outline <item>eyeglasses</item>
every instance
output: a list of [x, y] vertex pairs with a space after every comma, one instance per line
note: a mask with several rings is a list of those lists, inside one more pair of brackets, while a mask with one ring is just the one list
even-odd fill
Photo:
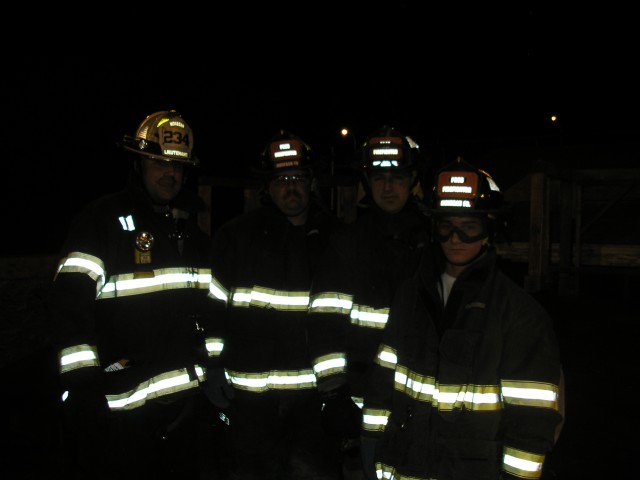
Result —
[[294, 183], [307, 184], [311, 182], [312, 177], [307, 174], [293, 174], [291, 175], [279, 175], [271, 177], [270, 182], [274, 183], [279, 186], [284, 186], [291, 182]]

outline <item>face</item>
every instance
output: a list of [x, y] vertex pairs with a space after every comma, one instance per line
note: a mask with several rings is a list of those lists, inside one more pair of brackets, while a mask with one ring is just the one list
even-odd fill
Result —
[[184, 168], [184, 164], [180, 162], [159, 160], [146, 157], [141, 160], [141, 174], [144, 186], [152, 200], [156, 204], [163, 205], [169, 203], [177, 196], [181, 189], [185, 179]]
[[437, 220], [435, 224], [435, 237], [440, 240], [440, 245], [448, 263], [454, 266], [465, 266], [479, 254], [484, 244], [487, 237], [485, 224], [482, 218], [471, 216], [448, 216]]
[[400, 212], [404, 207], [409, 197], [411, 187], [413, 183], [413, 174], [409, 172], [403, 172], [399, 171], [393, 172], [384, 172], [374, 171], [368, 175], [368, 180], [373, 200], [378, 207], [385, 212], [392, 214]]
[[286, 171], [273, 175], [268, 182], [268, 189], [271, 199], [283, 214], [285, 214], [294, 225], [303, 225], [306, 221], [311, 193], [312, 174], [304, 169], [287, 169]]

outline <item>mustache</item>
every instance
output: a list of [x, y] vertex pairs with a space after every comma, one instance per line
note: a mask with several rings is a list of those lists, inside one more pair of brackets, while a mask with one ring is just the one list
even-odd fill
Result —
[[301, 200], [302, 198], [301, 194], [296, 190], [290, 189], [288, 189], [284, 197], [285, 200], [287, 200], [291, 198], [294, 198], [298, 200]]
[[173, 177], [168, 176], [164, 176], [159, 179], [158, 179], [157, 183], [162, 186], [170, 187], [176, 185], [177, 183], [176, 179]]

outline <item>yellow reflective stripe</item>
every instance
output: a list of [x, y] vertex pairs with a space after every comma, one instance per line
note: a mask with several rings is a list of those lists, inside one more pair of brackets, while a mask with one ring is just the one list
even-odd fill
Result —
[[395, 372], [395, 381], [394, 388], [410, 397], [421, 401], [432, 402], [434, 396], [437, 391], [435, 385], [435, 378], [431, 377], [423, 376], [411, 371], [404, 366], [398, 365]]
[[374, 360], [375, 363], [381, 366], [386, 368], [395, 369], [397, 362], [397, 354], [396, 350], [386, 345], [382, 344], [378, 347], [378, 352]]
[[346, 366], [347, 362], [345, 353], [334, 353], [322, 356], [315, 359], [313, 368], [316, 375], [320, 378], [325, 377], [329, 375], [342, 373], [346, 373]]
[[440, 411], [449, 411], [454, 409], [463, 407], [471, 411], [494, 411], [502, 409], [502, 404], [500, 396], [500, 388], [496, 385], [438, 385], [437, 392], [434, 396], [437, 401], [437, 406]]
[[234, 387], [243, 390], [257, 392], [263, 392], [269, 390], [286, 390], [307, 389], [316, 387], [316, 378], [311, 369], [304, 369], [303, 370], [287, 371], [274, 370], [269, 372], [253, 373], [235, 372], [227, 369], [227, 373], [229, 378]]
[[177, 289], [188, 288], [209, 290], [211, 281], [211, 270], [205, 269], [179, 267], [175, 268], [158, 269], [148, 272], [130, 273], [111, 276], [108, 281], [99, 294], [98, 299], [103, 299], [142, 294]]
[[503, 450], [503, 465], [502, 467], [504, 471], [519, 478], [530, 479], [539, 479], [542, 475], [542, 469], [546, 455], [535, 454], [522, 451], [511, 447], [505, 446]]
[[363, 428], [368, 431], [384, 431], [391, 413], [389, 410], [383, 409], [374, 409], [368, 407], [363, 410]]
[[216, 357], [220, 356], [223, 350], [224, 346], [224, 341], [222, 338], [210, 337], [205, 339], [205, 344], [209, 357]]
[[258, 286], [251, 288], [238, 287], [232, 290], [231, 295], [232, 306], [243, 307], [254, 306], [264, 308], [273, 308], [278, 310], [291, 311], [305, 311], [308, 309], [309, 299], [308, 292], [304, 291], [281, 291]]
[[210, 299], [211, 298], [223, 301], [227, 304], [229, 293], [219, 281], [212, 274], [209, 287], [209, 291], [208, 295]]
[[310, 302], [309, 313], [333, 313], [349, 315], [352, 305], [352, 295], [345, 294], [337, 292], [324, 292], [313, 296]]
[[505, 403], [513, 405], [540, 407], [550, 408], [559, 412], [559, 405], [558, 401], [559, 387], [556, 385], [541, 382], [525, 381], [518, 381], [502, 380], [502, 393]]
[[88, 367], [99, 367], [100, 363], [98, 357], [96, 346], [86, 344], [82, 344], [63, 349], [59, 353], [59, 372], [62, 374], [79, 368]]
[[88, 275], [92, 280], [97, 282], [96, 292], [99, 292], [104, 282], [105, 276], [104, 263], [97, 257], [79, 252], [75, 251], [70, 253], [67, 257], [61, 259], [58, 264], [56, 272], [54, 276], [54, 282], [60, 273], [82, 273]]
[[106, 395], [109, 408], [113, 411], [131, 410], [144, 405], [146, 401], [173, 393], [198, 387], [200, 382], [205, 380], [204, 370], [199, 366], [195, 364], [196, 379], [191, 380], [187, 369], [183, 368], [157, 375], [141, 383], [135, 388], [127, 392], [115, 395]]
[[358, 326], [379, 329], [383, 329], [387, 323], [389, 312], [389, 308], [376, 309], [368, 306], [354, 304], [350, 313], [351, 323]]

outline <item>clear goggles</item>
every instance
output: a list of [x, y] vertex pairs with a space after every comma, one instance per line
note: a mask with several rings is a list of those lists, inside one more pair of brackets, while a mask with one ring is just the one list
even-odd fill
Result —
[[486, 219], [479, 217], [444, 217], [435, 220], [434, 231], [435, 238], [441, 242], [447, 242], [455, 232], [463, 243], [474, 243], [487, 237], [489, 233]]

